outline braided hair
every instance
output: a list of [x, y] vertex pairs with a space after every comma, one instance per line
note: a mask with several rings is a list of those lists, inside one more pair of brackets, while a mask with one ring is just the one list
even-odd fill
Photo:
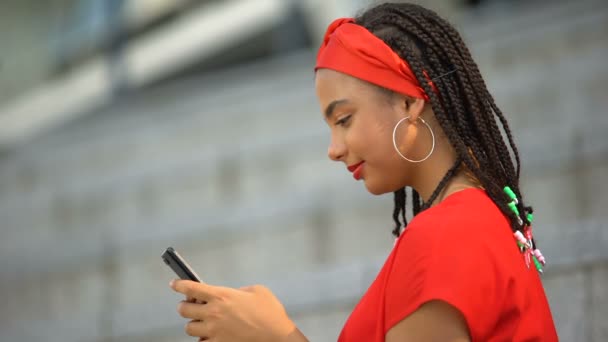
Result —
[[[533, 208], [525, 206], [519, 189], [520, 159], [511, 131], [503, 114], [497, 106], [482, 77], [479, 70], [462, 38], [452, 25], [432, 11], [414, 4], [400, 3], [385, 3], [372, 8], [355, 18], [355, 23], [364, 27], [386, 43], [403, 59], [407, 61], [421, 86], [428, 95], [436, 118], [457, 154], [456, 162], [446, 173], [426, 202], [422, 203], [419, 194], [412, 188], [412, 212], [414, 216], [426, 209], [434, 202], [453, 176], [463, 169], [474, 177], [509, 220], [513, 231], [523, 230], [521, 222], [527, 222], [526, 216]], [[399, 236], [402, 226], [407, 226], [406, 211], [406, 188], [394, 192], [394, 207], [393, 218], [395, 222], [394, 235]], [[510, 200], [503, 191], [503, 186], [509, 186], [519, 198], [518, 208], [520, 217], [513, 213], [507, 204]], [[436, 93], [429, 84], [425, 72], [437, 87]], [[507, 140], [499, 128], [499, 122]]]

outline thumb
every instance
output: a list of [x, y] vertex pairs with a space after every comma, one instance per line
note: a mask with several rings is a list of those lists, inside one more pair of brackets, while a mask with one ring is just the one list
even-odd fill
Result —
[[188, 298], [194, 298], [201, 301], [207, 302], [214, 298], [218, 296], [223, 290], [222, 288], [188, 280], [183, 280], [177, 279], [170, 282], [170, 287], [175, 291], [185, 295]]

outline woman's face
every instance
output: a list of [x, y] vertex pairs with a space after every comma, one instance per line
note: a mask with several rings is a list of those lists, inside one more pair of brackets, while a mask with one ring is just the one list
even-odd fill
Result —
[[[331, 130], [331, 140], [328, 150], [328, 155], [331, 160], [343, 162], [349, 169], [355, 178], [363, 180], [368, 191], [373, 194], [381, 194], [395, 191], [410, 183], [410, 173], [411, 165], [400, 157], [394, 149], [392, 137], [393, 129], [399, 120], [407, 115], [404, 102], [368, 83], [345, 74], [328, 69], [319, 69], [316, 74], [316, 91], [324, 118]], [[406, 132], [405, 123], [400, 126], [400, 132]]]

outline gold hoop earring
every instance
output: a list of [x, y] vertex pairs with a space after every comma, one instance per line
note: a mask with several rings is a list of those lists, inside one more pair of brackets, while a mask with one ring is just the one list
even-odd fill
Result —
[[410, 118], [408, 116], [398, 121], [394, 128], [393, 133], [392, 140], [393, 138], [393, 145], [397, 153], [405, 160], [414, 163], [419, 163], [424, 161], [428, 159], [432, 154], [434, 150], [435, 146], [435, 137], [433, 132], [429, 124], [423, 119], [419, 117], [418, 120], [419, 120], [425, 125], [426, 125], [430, 132], [432, 139], [432, 144], [430, 152], [423, 158], [419, 160], [413, 160], [406, 157], [400, 152], [397, 146], [396, 139], [396, 132], [399, 125], [404, 121]]

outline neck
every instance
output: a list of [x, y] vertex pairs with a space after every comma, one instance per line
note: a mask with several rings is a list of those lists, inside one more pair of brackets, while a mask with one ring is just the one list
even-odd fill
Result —
[[[416, 180], [412, 186], [420, 195], [424, 203], [428, 202], [441, 181], [447, 173], [454, 165], [456, 161], [455, 153], [451, 149], [437, 148], [433, 156], [426, 161], [420, 164], [416, 171]], [[464, 166], [461, 166], [447, 182], [436, 198], [430, 203], [429, 207], [438, 204], [445, 198], [451, 194], [469, 188], [480, 187], [479, 183], [474, 180], [465, 170]]]

